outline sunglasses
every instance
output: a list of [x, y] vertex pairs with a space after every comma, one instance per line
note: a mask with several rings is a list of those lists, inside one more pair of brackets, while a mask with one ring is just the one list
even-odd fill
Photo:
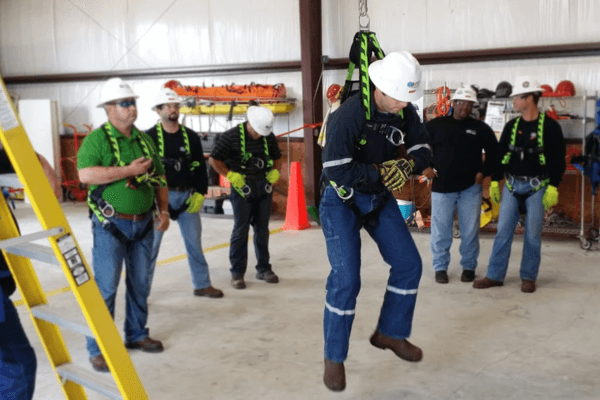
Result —
[[131, 106], [136, 106], [136, 101], [135, 99], [132, 99], [128, 100], [124, 100], [117, 102], [112, 102], [108, 104], [117, 105], [122, 108], [127, 108]]

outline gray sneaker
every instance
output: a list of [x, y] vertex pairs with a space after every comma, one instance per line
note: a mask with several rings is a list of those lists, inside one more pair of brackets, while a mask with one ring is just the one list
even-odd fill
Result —
[[257, 272], [256, 277], [256, 279], [262, 280], [268, 283], [272, 283], [274, 284], [279, 282], [279, 278], [278, 277], [273, 271], [269, 270], [261, 272]]
[[241, 274], [232, 274], [232, 278], [231, 283], [232, 287], [236, 289], [244, 289], [247, 287], [246, 286], [243, 275]]

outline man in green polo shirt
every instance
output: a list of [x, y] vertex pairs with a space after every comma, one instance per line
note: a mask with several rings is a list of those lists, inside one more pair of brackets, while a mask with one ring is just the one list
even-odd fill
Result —
[[[104, 108], [108, 117], [108, 122], [88, 135], [78, 152], [79, 181], [90, 186], [88, 201], [92, 214], [93, 247], [92, 252], [95, 280], [110, 312], [114, 317], [115, 299], [123, 264], [125, 260], [127, 285], [126, 300], [125, 333], [126, 347], [153, 353], [164, 351], [162, 343], [149, 337], [149, 331], [146, 325], [148, 317], [147, 299], [150, 293], [149, 276], [154, 231], [153, 226], [160, 231], [166, 231], [169, 225], [168, 192], [164, 175], [165, 171], [152, 139], [135, 127], [134, 123], [137, 118], [136, 96], [128, 84], [117, 78], [107, 80], [102, 89], [100, 107]], [[91, 364], [96, 371], [108, 372], [108, 367], [95, 339], [87, 338], [87, 346]], [[156, 218], [153, 208], [156, 197], [159, 209]]]

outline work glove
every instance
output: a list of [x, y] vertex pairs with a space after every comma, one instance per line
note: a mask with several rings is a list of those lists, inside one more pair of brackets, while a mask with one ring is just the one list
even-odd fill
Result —
[[267, 181], [272, 184], [276, 183], [279, 179], [280, 178], [280, 174], [278, 170], [276, 169], [272, 169], [268, 174], [267, 172], [266, 179]]
[[551, 185], [547, 185], [546, 191], [543, 197], [543, 202], [544, 208], [547, 212], [550, 208], [558, 203], [558, 192], [556, 187]]
[[490, 198], [494, 204], [498, 205], [500, 202], [500, 193], [499, 182], [497, 181], [492, 181], [490, 186], [489, 189], [489, 194]]
[[199, 212], [202, 207], [203, 201], [204, 201], [204, 197], [202, 194], [198, 193], [193, 193], [187, 200], [185, 204], [188, 205], [187, 209], [187, 213], [188, 212], [193, 214]]
[[238, 188], [242, 188], [246, 185], [245, 178], [240, 173], [232, 172], [234, 171], [229, 171], [226, 176], [226, 179], [234, 186]]
[[379, 169], [383, 184], [390, 190], [400, 190], [407, 180], [415, 165], [414, 161], [410, 159], [406, 159], [402, 158], [397, 160], [390, 160], [383, 163], [379, 166]]

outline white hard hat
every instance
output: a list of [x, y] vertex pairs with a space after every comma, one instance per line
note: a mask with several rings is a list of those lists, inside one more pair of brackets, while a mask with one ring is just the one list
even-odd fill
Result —
[[171, 89], [167, 88], [163, 88], [157, 93], [154, 104], [152, 107], [152, 111], [157, 111], [157, 106], [169, 103], [181, 103], [180, 97]]
[[477, 100], [477, 95], [476, 93], [473, 89], [469, 88], [462, 87], [458, 89], [457, 89], [452, 98], [451, 99], [452, 101], [457, 100], [461, 100], [470, 101], [475, 103], [479, 102]]
[[543, 90], [540, 85], [538, 80], [531, 76], [521, 76], [516, 79], [515, 85], [513, 85], [513, 90], [511, 96], [512, 97], [522, 94], [526, 93], [543, 92]]
[[249, 123], [256, 132], [262, 136], [267, 136], [271, 133], [273, 128], [274, 116], [271, 110], [267, 108], [258, 106], [250, 106], [247, 111], [247, 115]]
[[368, 70], [369, 76], [375, 86], [381, 91], [387, 95], [399, 101], [408, 102], [415, 101], [422, 97], [423, 90], [421, 86], [421, 76], [422, 74], [420, 65], [414, 56], [407, 51], [391, 52], [381, 60], [377, 60], [370, 65]]
[[140, 96], [135, 95], [129, 84], [125, 83], [121, 78], [112, 78], [106, 81], [101, 91], [100, 102], [97, 107], [101, 108], [107, 103], [112, 101], [124, 99], [128, 98], [132, 98], [136, 99]]

